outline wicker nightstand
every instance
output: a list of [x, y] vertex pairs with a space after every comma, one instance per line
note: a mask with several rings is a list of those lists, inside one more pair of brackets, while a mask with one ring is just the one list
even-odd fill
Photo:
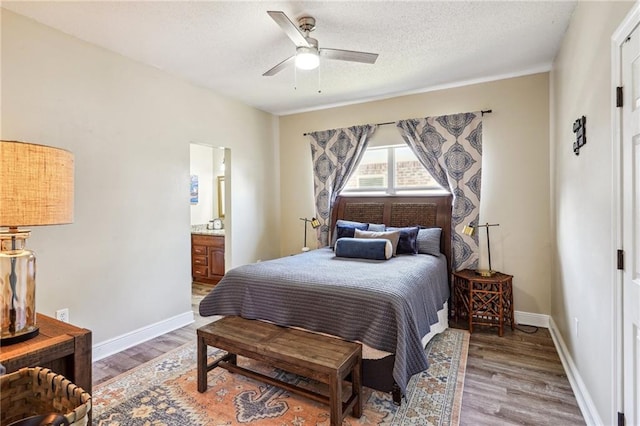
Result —
[[467, 318], [469, 322], [469, 330], [472, 334], [474, 325], [485, 325], [499, 328], [499, 336], [503, 336], [503, 332], [505, 323], [511, 326], [512, 330], [515, 326], [513, 304], [512, 280], [513, 276], [497, 272], [492, 277], [483, 277], [471, 270], [463, 270], [454, 273], [454, 280], [453, 287], [454, 291], [453, 298], [455, 319]]

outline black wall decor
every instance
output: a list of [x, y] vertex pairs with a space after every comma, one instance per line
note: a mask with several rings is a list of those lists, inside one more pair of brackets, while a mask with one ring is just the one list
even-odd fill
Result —
[[580, 148], [586, 144], [586, 118], [587, 117], [583, 116], [576, 120], [573, 125], [573, 131], [576, 135], [576, 140], [573, 144], [573, 150], [575, 155], [579, 155]]

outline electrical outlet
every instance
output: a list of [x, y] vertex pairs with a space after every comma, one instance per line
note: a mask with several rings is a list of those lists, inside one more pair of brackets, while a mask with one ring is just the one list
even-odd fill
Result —
[[575, 336], [576, 338], [579, 337], [579, 321], [577, 317], [574, 317], [575, 332]]
[[56, 314], [56, 319], [60, 320], [60, 321], [68, 323], [69, 321], [69, 309], [67, 308], [62, 308], [64, 309], [57, 310], [55, 316]]

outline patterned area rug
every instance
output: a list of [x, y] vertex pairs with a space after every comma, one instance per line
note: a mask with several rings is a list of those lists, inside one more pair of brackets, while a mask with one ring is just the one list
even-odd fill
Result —
[[[263, 383], [217, 368], [208, 373], [208, 390], [202, 394], [197, 392], [196, 363], [196, 342], [187, 344], [115, 378], [94, 387], [93, 398], [93, 424], [119, 426], [131, 425], [168, 426], [226, 425], [329, 426], [329, 413], [327, 406]], [[364, 388], [364, 410], [360, 420], [347, 415], [343, 425], [458, 425], [463, 390], [469, 335], [465, 330], [448, 329], [428, 343], [426, 350], [430, 365], [428, 370], [411, 378], [405, 399], [400, 407], [393, 405], [390, 395]], [[278, 370], [239, 356], [239, 364], [304, 387], [323, 391], [320, 383]], [[209, 355], [211, 360], [225, 353], [210, 347]]]

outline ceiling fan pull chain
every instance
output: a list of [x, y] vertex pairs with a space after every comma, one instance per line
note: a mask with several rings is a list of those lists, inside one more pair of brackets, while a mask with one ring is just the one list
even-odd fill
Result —
[[318, 92], [319, 94], [322, 93], [321, 88], [321, 68], [319, 65], [318, 70]]
[[297, 67], [294, 67], [294, 90], [297, 90]]

